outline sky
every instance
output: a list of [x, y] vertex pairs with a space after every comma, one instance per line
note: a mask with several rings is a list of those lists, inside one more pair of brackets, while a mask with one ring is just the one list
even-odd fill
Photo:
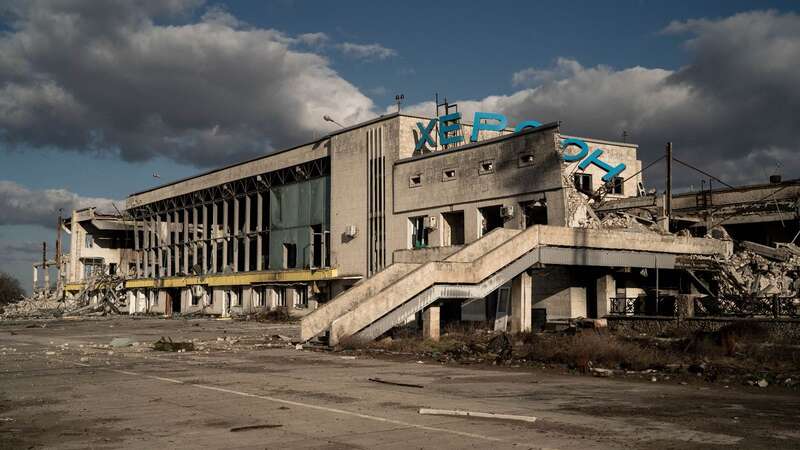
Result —
[[[700, 167], [731, 184], [762, 182], [776, 172], [786, 179], [800, 178], [798, 110], [800, 105], [800, 3], [794, 1], [650, 1], [428, 2], [325, 1], [81, 0], [11, 0], [0, 3], [0, 269], [17, 277], [30, 290], [32, 261], [41, 257], [41, 241], [53, 248], [57, 210], [120, 205], [129, 194], [213, 168], [309, 141], [335, 129], [321, 118], [326, 114], [348, 126], [396, 109], [395, 94], [404, 94], [403, 112], [432, 116], [434, 93], [457, 103], [467, 118], [474, 111], [502, 112], [514, 123], [522, 120], [561, 121], [564, 133], [620, 141], [623, 132], [640, 147], [639, 155], [645, 164], [661, 156], [665, 142], [674, 141], [675, 156]], [[699, 185], [702, 175], [676, 168], [675, 182], [682, 190]], [[660, 187], [660, 167], [644, 175], [649, 186]]]

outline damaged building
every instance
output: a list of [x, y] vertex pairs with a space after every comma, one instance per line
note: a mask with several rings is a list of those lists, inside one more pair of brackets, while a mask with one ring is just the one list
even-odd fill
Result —
[[[772, 247], [776, 242], [793, 243], [787, 231], [765, 239], [759, 219], [774, 225], [775, 217], [796, 231], [798, 184], [784, 183], [746, 189], [718, 189], [672, 197], [671, 215], [665, 212], [664, 196], [646, 194], [636, 145], [563, 135], [558, 124], [523, 123], [514, 128], [489, 123], [499, 115], [476, 114], [475, 126], [461, 122], [458, 113], [431, 119], [397, 113], [345, 128], [312, 142], [130, 195], [120, 216], [99, 216], [90, 210], [75, 212], [70, 222], [71, 244], [66, 284], [69, 296], [81, 291], [91, 273], [117, 274], [125, 280], [119, 306], [129, 313], [241, 315], [283, 306], [302, 316], [301, 335], [304, 340], [326, 335], [332, 345], [347, 337], [376, 338], [395, 327], [416, 321], [428, 337], [438, 337], [440, 325], [455, 321], [481, 322], [500, 330], [526, 331], [552, 322], [630, 314], [671, 315], [679, 309], [680, 298], [716, 297], [730, 287], [723, 268], [734, 258], [734, 239], [752, 241], [751, 252], [779, 252], [786, 267], [792, 267], [796, 246]], [[778, 217], [765, 201], [755, 201], [763, 193], [781, 209]], [[792, 283], [781, 278], [780, 295], [795, 292]], [[772, 263], [749, 270], [769, 273], [778, 271]], [[753, 274], [735, 282], [753, 285]]]

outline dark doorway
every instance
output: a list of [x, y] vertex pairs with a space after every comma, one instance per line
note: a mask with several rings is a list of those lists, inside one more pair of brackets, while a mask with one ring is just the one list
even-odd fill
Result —
[[171, 288], [165, 290], [166, 295], [165, 308], [165, 314], [169, 316], [181, 313], [181, 302], [180, 289]]
[[295, 243], [283, 243], [283, 261], [285, 269], [296, 268], [297, 266], [297, 248]]
[[533, 225], [545, 225], [548, 223], [547, 218], [547, 211], [546, 200], [540, 200], [522, 203], [521, 206], [525, 219], [525, 228], [529, 227]]
[[502, 208], [501, 204], [496, 206], [492, 206], [481, 208], [479, 208], [481, 223], [481, 237], [496, 228], [502, 228], [504, 223], [502, 215]]
[[464, 211], [458, 211], [456, 212], [442, 213], [443, 223], [443, 239], [442, 246], [461, 245], [465, 244], [464, 235]]

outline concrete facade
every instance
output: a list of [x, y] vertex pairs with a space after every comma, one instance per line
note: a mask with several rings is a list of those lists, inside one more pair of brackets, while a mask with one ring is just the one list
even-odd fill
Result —
[[[493, 248], [483, 239], [492, 229], [523, 230], [534, 225], [567, 226], [569, 205], [566, 190], [575, 170], [592, 176], [592, 188], [599, 188], [603, 171], [592, 164], [583, 171], [563, 161], [562, 136], [556, 122], [525, 130], [481, 131], [479, 142], [469, 143], [470, 124], [464, 124], [461, 132], [466, 142], [444, 149], [437, 145], [416, 149], [420, 136], [417, 122], [427, 123], [427, 118], [393, 114], [334, 132], [310, 143], [133, 194], [127, 198], [124, 220], [130, 227], [125, 249], [101, 257], [126, 266], [129, 313], [206, 313], [226, 316], [279, 307], [300, 311], [326, 303], [348, 289], [356, 295], [353, 305], [373, 294], [373, 287], [360, 294], [357, 282], [371, 277], [393, 282], [407, 275], [414, 265], [446, 259], [467, 264]], [[531, 309], [546, 307], [550, 317], [567, 318], [586, 314], [587, 295], [584, 285], [571, 278], [541, 280], [528, 276], [514, 283], [511, 328], [516, 331], [530, 330]], [[603, 160], [612, 165], [623, 163], [627, 166], [620, 176], [629, 177], [640, 169], [635, 145], [585, 139], [590, 149], [603, 148]], [[640, 174], [627, 181], [618, 197], [636, 195]], [[73, 248], [79, 248], [81, 230], [72, 234]]]

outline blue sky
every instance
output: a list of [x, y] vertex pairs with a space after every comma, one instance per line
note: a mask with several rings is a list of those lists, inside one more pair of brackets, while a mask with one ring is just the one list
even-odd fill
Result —
[[[741, 168], [753, 163], [794, 171], [786, 156], [793, 153], [791, 124], [780, 124], [765, 115], [764, 126], [778, 127], [765, 136], [719, 146], [710, 129], [761, 114], [752, 104], [728, 104], [726, 99], [764, 91], [764, 99], [776, 98], [793, 112], [797, 93], [787, 89], [797, 66], [787, 61], [764, 76], [759, 48], [773, 49], [784, 60], [787, 51], [777, 43], [788, 41], [790, 58], [798, 47], [797, 1], [614, 1], [505, 2], [247, 1], [207, 2], [176, 0], [174, 9], [152, 1], [124, 2], [104, 8], [94, 1], [74, 0], [60, 6], [13, 1], [4, 15], [0, 45], [0, 182], [6, 182], [0, 205], [16, 205], [0, 213], [0, 270], [8, 271], [30, 286], [30, 257], [37, 254], [36, 243], [55, 239], [52, 230], [44, 227], [48, 207], [84, 205], [84, 198], [123, 200], [130, 193], [214, 167], [299, 143], [327, 130], [320, 110], [344, 121], [358, 121], [380, 113], [393, 104], [395, 93], [404, 93], [407, 111], [424, 112], [435, 91], [470, 108], [496, 107], [505, 114], [544, 121], [566, 120], [567, 131], [615, 139], [625, 127], [642, 143], [645, 161], [664, 138], [683, 140], [683, 154], [739, 183], [762, 177], [762, 173], [742, 174]], [[75, 32], [84, 40], [65, 39], [46, 20], [67, 13], [84, 17]], [[120, 61], [97, 66], [97, 54], [84, 53], [87, 44], [121, 54]], [[284, 87], [294, 79], [307, 76], [312, 99]], [[649, 112], [628, 102], [638, 95], [658, 114], [649, 123], [639, 118]], [[29, 35], [43, 40], [41, 48], [23, 51], [14, 43]], [[141, 36], [152, 37], [153, 49], [133, 49], [124, 42], [142, 42]], [[687, 95], [704, 98], [707, 115], [700, 116]], [[45, 209], [32, 215], [19, 211], [25, 200]], [[232, 110], [224, 97], [237, 98], [246, 105]], [[226, 47], [197, 38], [214, 34]], [[263, 96], [249, 105], [247, 89]], [[42, 79], [51, 81], [57, 92], [42, 88]], [[268, 110], [270, 103], [285, 105], [283, 111]], [[278, 50], [260, 49], [260, 41], [274, 45]], [[63, 191], [55, 202], [49, 188]], [[74, 51], [74, 60], [56, 55]], [[767, 87], [758, 83], [766, 77], [773, 77]], [[161, 42], [161, 31], [175, 34]], [[193, 83], [211, 88], [192, 91]], [[729, 162], [728, 151], [735, 151], [735, 161]], [[654, 132], [662, 123], [666, 132]]]

